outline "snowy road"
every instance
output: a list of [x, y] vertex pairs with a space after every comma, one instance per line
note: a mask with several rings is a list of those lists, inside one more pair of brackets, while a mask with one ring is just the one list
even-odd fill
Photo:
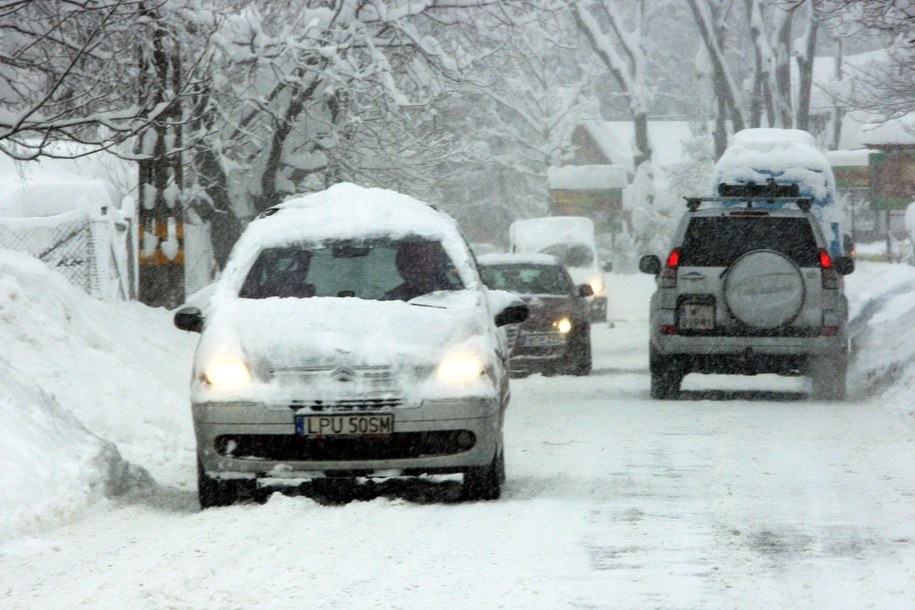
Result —
[[595, 373], [587, 378], [537, 376], [513, 382], [513, 400], [507, 424], [509, 482], [499, 502], [463, 504], [448, 501], [457, 482], [397, 488], [397, 494], [343, 505], [322, 505], [307, 497], [275, 495], [264, 505], [244, 505], [198, 512], [193, 485], [193, 455], [189, 446], [174, 478], [150, 492], [108, 502], [78, 521], [0, 546], [0, 607], [7, 608], [475, 608], [764, 608], [911, 607], [915, 599], [915, 431], [910, 420], [870, 402], [820, 403], [806, 401], [804, 379], [756, 378], [687, 378], [688, 401], [649, 400], [645, 319], [625, 316], [613, 327], [594, 327]]

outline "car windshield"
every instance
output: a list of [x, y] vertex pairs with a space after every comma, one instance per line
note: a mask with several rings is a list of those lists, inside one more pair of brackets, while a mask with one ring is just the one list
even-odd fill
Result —
[[564, 243], [560, 244], [555, 244], [541, 250], [542, 253], [552, 255], [558, 258], [562, 264], [568, 267], [586, 267], [594, 264], [594, 255], [592, 249], [587, 244], [577, 243]]
[[567, 295], [573, 292], [573, 285], [567, 273], [560, 267], [553, 265], [524, 265], [513, 264], [509, 265], [488, 265], [481, 268], [481, 278], [488, 288], [504, 290], [521, 294], [536, 294]]
[[807, 218], [773, 217], [750, 217], [731, 216], [727, 217], [697, 217], [690, 220], [680, 251], [680, 266], [695, 266], [729, 267], [740, 256], [754, 250], [773, 250], [788, 257], [801, 267], [819, 266], [819, 252], [811, 226]]
[[452, 263], [439, 242], [417, 239], [394, 241], [334, 241], [322, 243], [269, 248], [262, 250], [249, 271], [238, 294], [244, 298], [291, 297], [298, 298], [321, 297], [353, 297], [372, 300], [408, 300], [417, 296], [441, 290], [460, 290], [463, 285]]

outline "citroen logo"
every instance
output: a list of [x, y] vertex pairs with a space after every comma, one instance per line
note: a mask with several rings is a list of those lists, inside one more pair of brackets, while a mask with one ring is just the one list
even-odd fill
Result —
[[352, 382], [356, 377], [356, 372], [348, 366], [342, 365], [333, 370], [330, 374], [331, 378], [341, 382]]

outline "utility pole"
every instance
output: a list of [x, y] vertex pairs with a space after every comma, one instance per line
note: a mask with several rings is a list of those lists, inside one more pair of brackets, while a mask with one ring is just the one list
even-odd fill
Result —
[[[156, 10], [141, 2], [139, 10], [152, 26], [152, 61], [141, 50], [139, 59], [141, 94], [150, 97], [152, 112], [160, 113], [152, 128], [145, 132], [139, 141], [139, 204], [138, 208], [139, 262], [139, 301], [151, 306], [173, 308], [182, 303], [185, 297], [185, 269], [183, 187], [182, 150], [182, 111], [179, 97], [173, 94], [179, 90], [182, 78], [178, 44], [163, 26]], [[167, 106], [163, 108], [170, 90], [172, 94]]]

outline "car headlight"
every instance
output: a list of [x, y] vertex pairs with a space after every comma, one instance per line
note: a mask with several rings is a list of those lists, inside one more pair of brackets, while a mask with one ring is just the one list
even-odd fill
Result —
[[243, 362], [235, 360], [224, 360], [211, 363], [205, 367], [203, 375], [206, 382], [215, 387], [221, 389], [228, 389], [240, 387], [248, 384], [251, 378], [250, 373], [247, 367]]
[[589, 283], [593, 291], [594, 295], [598, 295], [602, 293], [604, 289], [604, 285], [602, 280], [598, 278], [593, 278]]
[[456, 354], [446, 357], [439, 365], [437, 371], [437, 377], [440, 381], [453, 384], [458, 383], [467, 383], [479, 378], [484, 374], [484, 366], [480, 359], [476, 356], [472, 354]]
[[552, 325], [554, 329], [558, 331], [559, 333], [566, 334], [570, 332], [572, 328], [572, 321], [568, 318], [561, 318], [560, 320], [554, 321]]

